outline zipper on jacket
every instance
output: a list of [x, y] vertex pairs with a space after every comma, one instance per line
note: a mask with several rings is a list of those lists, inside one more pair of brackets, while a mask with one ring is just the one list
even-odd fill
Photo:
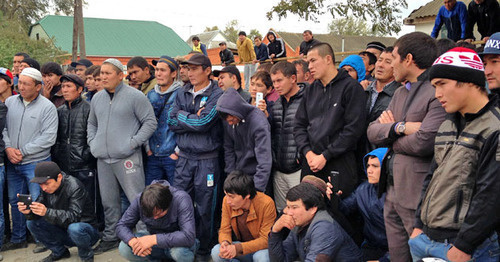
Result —
[[[109, 122], [111, 111], [112, 100], [110, 99], [109, 107], [108, 112], [106, 128], [106, 139], [105, 143], [107, 154], [109, 159], [111, 158], [109, 154], [108, 143], [107, 144], [108, 140], [108, 132]], [[114, 98], [116, 98], [115, 95], [116, 97], [116, 93], [115, 91]]]
[[461, 188], [458, 192], [456, 204], [456, 209], [454, 214], [453, 221], [454, 223], [458, 223], [459, 217], [459, 216], [461, 209], [463, 201], [463, 191]]
[[18, 133], [17, 143], [17, 147], [15, 148], [19, 149], [20, 148], [19, 146], [19, 142], [21, 131], [23, 125], [23, 121], [26, 109], [26, 106], [24, 106], [23, 112], [21, 118], [20, 125]]

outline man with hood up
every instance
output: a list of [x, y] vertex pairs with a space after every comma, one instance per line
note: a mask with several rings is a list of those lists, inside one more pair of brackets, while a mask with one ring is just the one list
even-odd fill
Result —
[[366, 71], [363, 60], [360, 55], [351, 55], [347, 57], [340, 63], [339, 68], [346, 70], [349, 75], [354, 79], [360, 82], [364, 80], [366, 76]]
[[224, 120], [224, 140], [225, 172], [230, 173], [235, 170], [240, 170], [249, 175], [253, 175], [256, 189], [262, 192], [266, 189], [270, 174], [272, 165], [271, 140], [270, 125], [264, 113], [258, 108], [251, 105], [244, 101], [235, 89], [230, 88], [226, 90], [217, 102], [216, 109]]
[[266, 37], [267, 37], [268, 41], [269, 41], [268, 46], [269, 54], [269, 58], [272, 59], [284, 57], [286, 57], [286, 50], [284, 42], [281, 38], [277, 38], [275, 33], [273, 31], [269, 31]]

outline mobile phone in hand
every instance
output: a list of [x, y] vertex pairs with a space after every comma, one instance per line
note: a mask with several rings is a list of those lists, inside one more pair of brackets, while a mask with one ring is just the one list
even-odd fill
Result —
[[261, 92], [257, 92], [256, 95], [256, 107], [258, 107], [260, 100], [261, 100], [265, 99], [263, 97], [263, 93]]
[[330, 174], [330, 183], [331, 183], [333, 187], [332, 188], [333, 193], [336, 195], [339, 190], [339, 172], [337, 171], [331, 171]]
[[19, 194], [18, 196], [19, 202], [25, 203], [23, 204], [27, 206], [27, 209], [29, 209], [29, 207], [32, 203], [32, 199], [31, 195], [25, 194]]

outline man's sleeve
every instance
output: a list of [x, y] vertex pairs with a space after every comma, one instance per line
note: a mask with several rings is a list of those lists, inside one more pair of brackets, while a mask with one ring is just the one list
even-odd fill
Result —
[[294, 261], [298, 258], [297, 247], [295, 242], [293, 238], [294, 233], [290, 232], [286, 238], [285, 234], [283, 229], [281, 232], [275, 233], [271, 232], [269, 235], [268, 249], [270, 261], [279, 261], [290, 262]]
[[47, 211], [44, 217], [46, 221], [52, 224], [58, 225], [66, 229], [72, 223], [80, 222], [81, 216], [84, 208], [89, 208], [84, 206], [86, 198], [86, 193], [84, 187], [77, 187], [69, 198], [69, 204], [67, 210], [58, 209], [54, 209], [48, 206], [47, 206]]
[[31, 155], [36, 154], [52, 147], [55, 143], [57, 135], [58, 125], [58, 115], [55, 106], [51, 104], [43, 109], [44, 112], [40, 114], [42, 121], [41, 129], [39, 133], [40, 135], [35, 136], [34, 139], [19, 149], [23, 156]]
[[489, 28], [487, 34], [488, 37], [497, 32], [500, 27], [500, 22], [498, 17], [500, 16], [500, 4], [496, 1], [491, 1], [491, 6], [489, 10], [488, 9], [489, 15], [488, 13], [489, 19]]
[[251, 61], [256, 60], [256, 55], [255, 50], [254, 50], [252, 41], [249, 38], [247, 44], [248, 45], [248, 49], [250, 53], [251, 59]]
[[364, 109], [366, 105], [366, 95], [362, 87], [357, 83], [354, 85], [350, 86], [345, 89], [345, 93], [342, 99], [346, 103], [344, 107], [344, 125], [339, 133], [338, 138], [332, 142], [322, 154], [325, 158], [327, 160], [338, 157], [354, 148], [365, 130], [366, 113]]
[[475, 19], [477, 19], [474, 13], [474, 11], [472, 7], [473, 2], [472, 1], [469, 5], [467, 12], [468, 15], [467, 22], [466, 30], [466, 34], [465, 38], [468, 39], [475, 39], [473, 32], [474, 26], [477, 20]]
[[87, 142], [91, 148], [91, 146], [92, 142], [96, 135], [97, 131], [97, 119], [96, 117], [94, 104], [95, 103], [91, 102], [90, 111], [88, 118], [87, 131]]
[[200, 43], [200, 48], [202, 52], [205, 56], [208, 56], [206, 46], [205, 44]]
[[479, 245], [494, 232], [500, 218], [500, 149], [499, 142], [500, 130], [498, 130], [486, 139], [480, 152], [477, 164], [475, 186], [469, 208], [465, 217], [454, 244], [455, 247], [468, 254], [472, 254]]
[[467, 18], [468, 14], [467, 13], [467, 9], [464, 3], [460, 2], [457, 2], [458, 5], [459, 3], [459, 11], [458, 9], [459, 14], [459, 18], [461, 26], [461, 39], [465, 39], [467, 27]]
[[301, 153], [305, 156], [307, 152], [312, 150], [310, 144], [308, 135], [309, 117], [307, 113], [306, 105], [308, 90], [307, 88], [304, 93], [301, 101], [297, 110], [293, 127], [294, 127], [293, 131], [294, 136], [297, 146], [297, 151]]
[[306, 49], [306, 44], [304, 40], [303, 43], [302, 41], [300, 45], [299, 54], [307, 55], [304, 53], [304, 51], [305, 47]]
[[[383, 124], [379, 122], [378, 118], [369, 124], [367, 131], [367, 137], [370, 142], [378, 147], [391, 147], [393, 142], [397, 138], [390, 135], [393, 129], [394, 123]], [[398, 101], [398, 89], [395, 93], [392, 99], [387, 108], [386, 111], [394, 112], [395, 105]]]
[[225, 172], [229, 174], [230, 173], [236, 169], [236, 157], [234, 149], [234, 142], [233, 137], [228, 133], [233, 132], [232, 127], [228, 127], [228, 123], [223, 123], [224, 127], [224, 152], [225, 168]]
[[232, 243], [232, 230], [230, 222], [231, 220], [231, 215], [230, 208], [226, 208], [228, 207], [226, 200], [226, 197], [223, 198], [222, 208], [221, 223], [219, 231], [219, 237], [218, 239], [220, 244], [225, 241], [229, 242], [227, 243]]
[[[314, 228], [310, 229], [311, 231], [311, 235], [309, 249], [306, 255], [305, 260], [307, 262], [312, 262], [316, 261], [317, 256], [321, 254], [326, 255], [333, 257], [338, 251], [341, 247], [344, 242], [343, 239], [343, 235], [338, 232], [332, 223], [325, 221], [322, 221], [315, 223]], [[330, 232], [329, 234], [325, 234], [325, 232]]]
[[234, 55], [232, 51], [230, 50], [228, 50], [228, 58], [226, 63], [229, 64], [230, 64], [235, 62], [234, 57]]
[[6, 126], [6, 118], [8, 109], [6, 105], [5, 104], [0, 102], [0, 130], [2, 130], [3, 134], [3, 138], [5, 146], [5, 148], [10, 147], [11, 147]]
[[259, 237], [253, 240], [236, 244], [237, 256], [250, 254], [260, 250], [266, 249], [268, 246], [268, 237], [276, 218], [276, 211], [274, 203], [271, 199], [265, 203], [265, 208], [264, 206], [265, 213], [260, 215], [263, 215], [263, 221], [260, 227], [259, 232]]
[[423, 120], [419, 129], [416, 133], [399, 137], [393, 144], [393, 149], [395, 153], [399, 153], [404, 152], [404, 154], [412, 156], [433, 156], [435, 137], [440, 126], [446, 117], [446, 113], [437, 99], [433, 97], [428, 104], [428, 110]]
[[436, 17], [435, 23], [433, 29], [431, 33], [431, 37], [436, 38], [437, 38], [438, 34], [441, 29], [443, 23], [441, 19], [441, 17], [443, 10], [444, 6], [442, 6], [439, 10], [439, 11]]
[[134, 149], [145, 144], [155, 131], [157, 127], [157, 122], [152, 105], [149, 101], [146, 96], [141, 95], [136, 98], [134, 110], [135, 118], [136, 116], [141, 124], [140, 128], [137, 132], [132, 138], [132, 142], [131, 144]]
[[116, 234], [123, 242], [127, 244], [131, 239], [135, 237], [133, 230], [140, 219], [140, 198], [138, 195], [135, 200], [132, 202], [116, 225]]
[[260, 45], [264, 45], [265, 48], [263, 49], [264, 51], [262, 58], [261, 57], [260, 61], [264, 61], [268, 59], [269, 57], [269, 50], [267, 45], [263, 43]]
[[278, 57], [284, 54], [286, 46], [285, 48], [285, 46], [284, 41], [280, 38], [281, 39], [276, 39], [276, 41], [279, 41], [281, 49], [281, 51], [275, 56]]
[[256, 128], [256, 131], [254, 135], [255, 145], [254, 153], [257, 161], [256, 172], [254, 176], [254, 180], [255, 186], [258, 191], [264, 192], [268, 183], [271, 171], [272, 165], [271, 140], [270, 125], [266, 118], [260, 126]]
[[195, 229], [194, 208], [191, 199], [187, 193], [180, 200], [178, 211], [179, 230], [171, 233], [157, 234], [157, 243], [160, 248], [185, 247], [192, 247], [195, 243]]
[[[199, 132], [201, 133], [206, 132], [219, 120], [219, 116], [216, 110], [216, 105], [218, 98], [222, 95], [222, 91], [217, 92], [214, 90], [208, 100], [204, 108], [201, 112], [199, 116], [195, 113], [191, 113], [179, 109], [175, 106], [169, 113], [171, 120], [176, 120], [168, 124], [169, 126], [173, 126], [173, 130], [177, 132], [176, 130], [181, 130], [189, 132]], [[180, 100], [176, 99], [176, 104]], [[179, 129], [175, 126], [179, 126]]]

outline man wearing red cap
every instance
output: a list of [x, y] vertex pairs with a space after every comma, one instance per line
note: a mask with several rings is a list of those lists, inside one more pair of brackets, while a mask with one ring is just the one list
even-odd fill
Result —
[[416, 224], [409, 241], [412, 256], [414, 261], [427, 257], [437, 257], [451, 261], [498, 261], [498, 257], [494, 258], [494, 253], [499, 247], [495, 227], [499, 221], [500, 193], [500, 149], [499, 145], [500, 125], [500, 111], [496, 106], [496, 96], [489, 98], [485, 84], [484, 67], [479, 57], [473, 50], [458, 47], [446, 52], [436, 60], [430, 70], [431, 83], [435, 88], [435, 95], [448, 115], [447, 119], [442, 123], [436, 135], [434, 149], [435, 155], [429, 172], [424, 182], [423, 193], [416, 215]]

